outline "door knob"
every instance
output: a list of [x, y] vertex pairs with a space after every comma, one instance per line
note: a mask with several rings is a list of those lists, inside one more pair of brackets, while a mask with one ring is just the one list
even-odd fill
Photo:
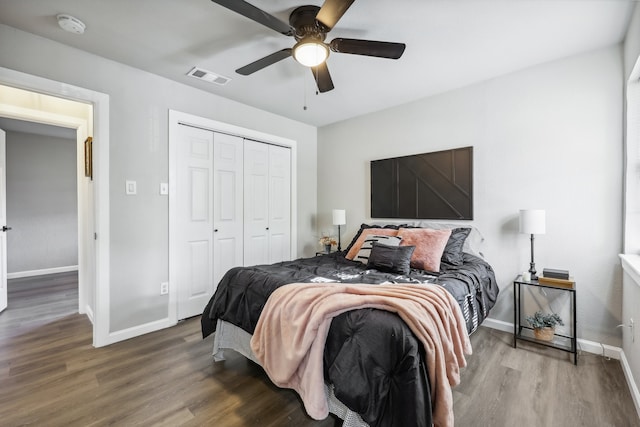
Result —
[[7, 227], [6, 225], [4, 226], [3, 226], [1, 231], [5, 232], [12, 229], [11, 227]]

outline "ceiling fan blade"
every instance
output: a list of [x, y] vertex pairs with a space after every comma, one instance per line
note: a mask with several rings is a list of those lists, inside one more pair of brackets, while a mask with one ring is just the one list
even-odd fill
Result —
[[212, 0], [213, 2], [263, 25], [285, 35], [290, 36], [294, 33], [288, 24], [278, 19], [264, 11], [242, 0]]
[[404, 43], [398, 43], [364, 40], [357, 39], [335, 38], [330, 43], [330, 48], [333, 52], [362, 55], [393, 59], [399, 59], [402, 55], [406, 46]]
[[334, 87], [327, 65], [325, 61], [319, 65], [315, 67], [310, 67], [317, 84], [318, 89], [320, 93], [327, 92], [334, 89]]
[[242, 67], [236, 70], [237, 73], [243, 75], [249, 75], [266, 67], [287, 58], [291, 56], [292, 52], [292, 48], [286, 48], [279, 51], [275, 52], [260, 59]]
[[325, 0], [325, 1], [321, 8], [316, 15], [316, 19], [330, 30], [335, 26], [338, 21], [352, 4], [356, 0]]

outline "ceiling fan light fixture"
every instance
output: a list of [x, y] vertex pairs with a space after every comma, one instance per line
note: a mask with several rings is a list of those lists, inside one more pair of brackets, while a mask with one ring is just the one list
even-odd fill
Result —
[[293, 49], [293, 55], [296, 61], [305, 66], [310, 67], [314, 67], [324, 62], [329, 55], [329, 49], [326, 44], [313, 38], [304, 38], [295, 45]]

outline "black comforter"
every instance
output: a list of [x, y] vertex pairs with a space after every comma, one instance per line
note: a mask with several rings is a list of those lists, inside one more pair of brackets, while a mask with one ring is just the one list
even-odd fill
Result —
[[[327, 340], [324, 355], [325, 379], [334, 386], [335, 395], [352, 410], [360, 414], [370, 426], [431, 426], [431, 400], [427, 370], [424, 364], [423, 347], [405, 323], [394, 313], [373, 309], [361, 309], [344, 313], [333, 319]], [[465, 317], [469, 333], [473, 332], [487, 315], [497, 297], [498, 289], [492, 268], [483, 259], [464, 253], [464, 262], [460, 267], [442, 263], [440, 274], [411, 269], [410, 275], [402, 276], [367, 269], [362, 263], [345, 259], [343, 252], [269, 265], [233, 268], [223, 277], [215, 293], [204, 310], [201, 321], [203, 338], [214, 332], [217, 318], [237, 325], [249, 333], [253, 333], [266, 300], [275, 289], [288, 283], [333, 281], [347, 283], [431, 283], [445, 287], [459, 303]]]

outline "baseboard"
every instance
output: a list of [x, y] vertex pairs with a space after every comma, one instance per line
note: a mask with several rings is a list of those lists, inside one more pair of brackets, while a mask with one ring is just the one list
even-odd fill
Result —
[[505, 332], [513, 333], [514, 327], [512, 323], [507, 322], [490, 318], [486, 318], [482, 323], [482, 325], [487, 327]]
[[11, 279], [29, 277], [67, 272], [78, 271], [78, 265], [69, 266], [57, 267], [35, 270], [25, 271], [19, 272], [7, 273], [7, 279]]
[[632, 373], [631, 368], [628, 363], [628, 361], [623, 351], [622, 350], [620, 360], [624, 374], [632, 396], [638, 416], [640, 417], [640, 392], [637, 386]]
[[[579, 350], [594, 354], [600, 355], [617, 360], [621, 359], [622, 350], [621, 348], [595, 342], [578, 338], [577, 343]], [[503, 321], [490, 318], [486, 318], [481, 325], [494, 329], [509, 333], [513, 333], [514, 327], [513, 323]]]
[[[175, 326], [177, 323], [168, 318], [165, 318], [137, 326], [109, 333], [108, 336], [98, 340], [95, 347], [101, 347], [140, 336], [149, 333], [170, 327]], [[96, 342], [95, 338], [93, 342]]]
[[92, 308], [88, 305], [85, 306], [84, 314], [88, 317], [92, 324], [94, 324], [94, 314]]

